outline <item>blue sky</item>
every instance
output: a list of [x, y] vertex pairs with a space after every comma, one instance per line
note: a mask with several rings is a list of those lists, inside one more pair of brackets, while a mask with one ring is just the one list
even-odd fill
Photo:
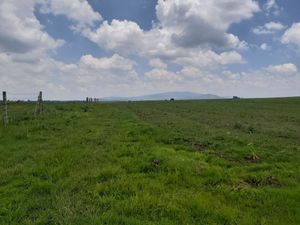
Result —
[[49, 99], [82, 99], [86, 96], [102, 97], [114, 95], [129, 96], [171, 91], [190, 91], [215, 94], [225, 96], [238, 95], [244, 97], [300, 96], [300, 2], [296, 0], [169, 0], [127, 0], [25, 0], [21, 2], [16, 0], [3, 0], [0, 4], [0, 18], [2, 22], [0, 26], [0, 89], [10, 91], [35, 92], [43, 89]]

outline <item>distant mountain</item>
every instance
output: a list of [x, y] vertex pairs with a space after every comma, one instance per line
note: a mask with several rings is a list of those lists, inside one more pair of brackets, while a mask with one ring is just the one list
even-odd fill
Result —
[[176, 100], [188, 100], [207, 99], [222, 99], [222, 97], [216, 95], [208, 94], [202, 94], [191, 92], [165, 92], [167, 93], [162, 93], [147, 95], [131, 97], [109, 97], [103, 98], [100, 100], [105, 101], [146, 101], [165, 100], [169, 100], [172, 98]]

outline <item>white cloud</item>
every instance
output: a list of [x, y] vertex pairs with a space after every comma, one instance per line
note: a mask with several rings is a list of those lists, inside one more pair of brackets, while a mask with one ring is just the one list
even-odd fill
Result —
[[100, 77], [104, 75], [104, 74], [111, 75], [117, 75], [126, 76], [137, 77], [137, 75], [134, 69], [134, 67], [135, 63], [131, 60], [120, 56], [116, 54], [115, 54], [111, 57], [96, 58], [91, 55], [85, 55], [81, 57], [79, 64], [82, 67], [87, 68], [90, 70], [94, 70], [98, 72]]
[[153, 57], [175, 58], [178, 54], [181, 55], [185, 51], [198, 51], [198, 48], [209, 48], [216, 47], [224, 50], [225, 48], [243, 49], [247, 49], [247, 44], [234, 35], [227, 32], [231, 25], [252, 17], [254, 13], [260, 10], [256, 1], [250, 0], [246, 0], [241, 3], [239, 0], [233, 0], [229, 1], [221, 0], [207, 0], [167, 1], [159, 0], [156, 7], [156, 11], [159, 22], [149, 31], [144, 31], [134, 22], [113, 20], [110, 25], [106, 20], [97, 30], [84, 31], [84, 35], [101, 47], [123, 54], [134, 54], [145, 55]]
[[244, 61], [239, 53], [235, 51], [222, 52], [218, 54], [211, 50], [200, 47], [190, 48], [186, 48], [175, 45], [171, 40], [172, 34], [165, 29], [154, 28], [149, 31], [143, 31], [136, 23], [129, 21], [123, 21], [113, 20], [111, 24], [105, 22], [94, 32], [89, 32], [84, 34], [100, 46], [118, 53], [129, 55], [136, 54], [140, 56], [140, 57], [153, 58], [178, 64], [184, 66], [187, 64], [196, 64], [201, 67], [214, 67], [218, 65], [235, 64], [243, 63]]
[[299, 91], [297, 87], [300, 83], [300, 74], [298, 68], [293, 63], [286, 63], [288, 64], [272, 65], [260, 69], [258, 70], [235, 73], [227, 70], [221, 73], [214, 73], [192, 66], [187, 66], [176, 72], [167, 71], [162, 69], [155, 69], [145, 73], [146, 77], [153, 81], [160, 80], [159, 86], [163, 86], [167, 87], [171, 82], [173, 87], [180, 88], [185, 87], [185, 88], [189, 87], [189, 90], [195, 90], [195, 88], [199, 90], [203, 93], [215, 93], [221, 95], [231, 95], [242, 94], [243, 96], [254, 97], [256, 94], [260, 96], [277, 96], [292, 95], [299, 95]]
[[188, 90], [197, 91], [203, 93], [212, 93], [224, 96], [229, 96], [238, 95], [244, 97], [255, 97], [259, 96], [263, 97], [267, 97], [299, 95], [300, 78], [299, 72], [297, 68], [294, 64], [288, 63], [287, 64], [277, 65], [273, 65], [252, 71], [240, 72], [235, 73], [227, 70], [221, 73], [213, 73], [194, 67], [185, 67], [176, 73], [157, 69], [146, 73], [147, 78], [151, 79], [156, 89], [162, 89], [170, 86], [176, 90]]
[[293, 75], [297, 73], [298, 71], [298, 70], [297, 66], [291, 63], [286, 63], [288, 64], [276, 65], [272, 65], [266, 68], [266, 70], [274, 75]]
[[158, 69], [156, 68], [150, 71], [145, 73], [145, 76], [148, 78], [156, 80], [160, 80], [173, 81], [179, 81], [183, 79], [175, 73], [164, 69]]
[[[209, 0], [167, 1], [159, 0], [156, 7], [156, 11], [159, 22], [152, 27], [149, 31], [143, 31], [136, 22], [114, 20], [110, 23], [105, 21], [95, 30], [85, 30], [84, 35], [101, 47], [119, 54], [130, 56], [135, 55], [149, 59], [156, 58], [168, 63], [175, 63], [182, 66], [199, 64], [197, 67], [207, 67], [214, 68], [219, 65], [244, 63], [243, 57], [236, 50], [248, 49], [247, 43], [241, 40], [236, 36], [227, 32], [231, 25], [252, 17], [254, 13], [260, 10], [256, 1], [248, 0], [241, 2], [237, 0], [226, 1], [224, 0]], [[220, 53], [213, 51], [216, 47]]]
[[96, 43], [100, 46], [110, 50], [114, 50], [121, 53], [135, 52], [142, 45], [142, 41], [144, 33], [142, 29], [135, 23], [130, 21], [126, 21], [113, 20], [110, 25], [107, 21], [104, 21], [98, 29], [93, 32], [85, 32], [85, 35], [92, 41]]
[[263, 43], [260, 45], [260, 49], [266, 51], [266, 50], [270, 50], [271, 49], [271, 45], [270, 47], [267, 43]]
[[234, 73], [227, 71], [223, 74], [228, 78], [228, 82], [225, 82], [224, 89], [228, 85], [235, 85], [231, 88], [237, 93], [244, 93], [244, 95], [249, 97], [262, 96], [270, 97], [283, 96], [295, 96], [299, 95], [299, 89], [297, 88], [300, 84], [300, 76], [299, 72], [297, 68], [294, 64], [288, 63], [287, 64], [277, 65], [273, 65], [259, 69], [259, 70], [238, 73]]
[[280, 23], [276, 22], [270, 22], [265, 24], [265, 28], [267, 28], [269, 30], [281, 30], [285, 28], [285, 26]]
[[87, 0], [38, 0], [41, 6], [40, 11], [43, 13], [51, 13], [54, 15], [63, 15], [65, 16], [72, 21], [76, 23], [75, 27], [73, 27], [74, 29], [79, 30], [83, 29], [87, 27], [91, 27], [93, 26], [95, 22], [100, 21], [102, 20], [102, 16], [97, 12], [95, 12], [91, 6], [89, 4]]
[[[82, 99], [88, 94], [100, 95], [111, 94], [123, 94], [118, 91], [130, 90], [130, 85], [135, 85], [138, 81], [138, 75], [134, 67], [135, 63], [131, 60], [122, 57], [118, 55], [114, 55], [110, 57], [97, 58], [90, 55], [84, 55], [76, 64], [66, 64], [52, 59], [48, 57], [41, 58], [40, 60], [33, 63], [15, 61], [11, 55], [0, 53], [0, 89], [15, 92], [26, 92], [30, 93], [42, 90], [52, 99]], [[20, 94], [20, 98], [25, 97]]]
[[300, 47], [300, 21], [299, 23], [295, 23], [287, 30], [286, 31], [282, 37], [281, 41], [285, 44], [294, 44]]
[[[247, 44], [228, 31], [231, 25], [251, 17], [259, 8], [256, 1], [246, 0], [242, 2], [238, 0], [214, 0], [158, 1], [157, 10], [159, 21], [149, 31], [144, 31], [135, 22], [114, 20], [110, 23], [105, 21], [96, 29], [92, 28], [95, 23], [101, 20], [101, 16], [91, 8], [86, 0], [68, 1], [48, 0], [43, 9], [55, 15], [63, 15], [72, 21], [80, 32], [101, 47], [112, 52], [112, 56], [98, 58], [91, 55], [84, 55], [76, 63], [68, 64], [52, 59], [48, 52], [60, 46], [62, 42], [49, 36], [34, 15], [34, 7], [39, 0], [5, 0], [0, 2], [0, 17], [2, 21], [0, 25], [0, 89], [15, 91], [29, 92], [43, 90], [46, 98], [57, 99], [84, 99], [85, 96], [130, 95], [153, 92], [179, 90], [188, 90], [205, 93], [212, 93], [225, 96], [232, 95], [238, 95], [251, 97], [279, 95], [299, 95], [300, 75], [297, 67], [293, 64], [272, 65], [259, 70], [236, 73], [230, 72], [228, 65], [246, 63], [239, 50], [246, 48]], [[139, 74], [136, 70], [137, 66], [130, 55], [141, 57], [149, 62], [151, 70]], [[298, 43], [297, 24], [288, 30], [282, 39], [284, 43]], [[263, 28], [270, 30], [281, 30], [278, 23], [268, 23]], [[260, 47], [268, 50], [268, 45], [264, 42]], [[72, 5], [73, 11], [68, 9], [68, 2]], [[217, 37], [210, 37], [204, 33], [211, 33]], [[176, 64], [176, 72], [171, 65]], [[173, 69], [168, 71], [168, 65]]]
[[[15, 61], [13, 55], [8, 55], [4, 53], [0, 53], [0, 89], [8, 91], [8, 96], [9, 100], [12, 96], [10, 96], [10, 92], [32, 93], [33, 96], [23, 95], [14, 96], [12, 97], [23, 99], [35, 97], [36, 98], [35, 94], [40, 90], [45, 91], [46, 95], [58, 99], [63, 96], [62, 93], [67, 94], [63, 87], [67, 87], [70, 80], [66, 74], [62, 74], [60, 68], [62, 68], [63, 64], [54, 60], [50, 58], [42, 58], [39, 60], [32, 63]], [[68, 82], [64, 81], [68, 79]]]
[[270, 10], [274, 7], [275, 7], [276, 3], [276, 1], [274, 0], [267, 0], [267, 2], [265, 3], [263, 8], [269, 11]]
[[55, 40], [51, 37], [44, 31], [42, 26], [35, 16], [34, 13], [35, 0], [26, 0], [22, 1], [12, 0], [2, 0], [0, 3], [0, 50], [6, 52], [26, 53], [31, 52], [40, 53], [48, 50], [52, 50], [58, 47], [63, 44], [63, 40]]
[[188, 64], [178, 71], [174, 72], [161, 68], [154, 68], [144, 74], [138, 74], [135, 69], [135, 62], [129, 59], [116, 55], [99, 58], [89, 55], [82, 56], [78, 62], [73, 64], [66, 64], [46, 57], [34, 62], [25, 62], [15, 61], [14, 56], [0, 53], [0, 89], [15, 92], [22, 89], [22, 92], [36, 92], [43, 89], [46, 99], [84, 99], [85, 96], [93, 96], [97, 97], [113, 95], [138, 95], [142, 93], [150, 93], [163, 91], [186, 90], [194, 91], [204, 93], [212, 93], [224, 96], [234, 95], [238, 95], [246, 97], [269, 96], [278, 96], [299, 95], [300, 76], [299, 71], [295, 65], [290, 63], [279, 65], [273, 65], [254, 71], [235, 73], [228, 70], [224, 72], [206, 70], [196, 65], [194, 66]]
[[267, 0], [267, 1], [263, 6], [263, 8], [266, 14], [267, 15], [269, 16], [271, 14], [275, 15], [279, 15], [283, 9], [279, 7], [279, 6], [276, 2], [276, 0]]
[[190, 66], [199, 68], [204, 69], [215, 69], [215, 68], [220, 66], [221, 65], [236, 64], [240, 64], [245, 62], [242, 57], [239, 53], [235, 51], [225, 52], [218, 54], [213, 51], [209, 50], [203, 50], [201, 51], [195, 52], [191, 52], [187, 55], [183, 55], [176, 58], [175, 62], [183, 66]]
[[271, 22], [267, 23], [263, 26], [259, 26], [253, 29], [252, 32], [258, 35], [263, 34], [272, 34], [276, 32], [284, 29], [285, 27], [284, 25], [278, 22]]
[[[23, 1], [11, 0], [0, 1], [0, 89], [10, 91], [35, 92], [42, 90], [52, 99], [80, 98], [87, 93], [91, 92], [95, 93], [99, 93], [99, 86], [102, 94], [111, 93], [130, 88], [130, 84], [134, 84], [139, 77], [135, 70], [135, 64], [132, 60], [122, 57], [117, 54], [110, 57], [96, 58], [90, 55], [82, 56], [78, 62], [73, 64], [67, 64], [53, 59], [49, 53], [59, 47], [64, 41], [54, 39], [43, 30], [43, 27], [35, 16], [34, 12], [37, 0], [25, 0]], [[83, 21], [81, 21], [81, 15], [78, 15], [78, 24], [91, 25], [93, 21], [82, 17]], [[79, 10], [87, 11], [86, 10], [84, 1], [78, 1], [83, 4]], [[23, 99], [24, 96], [17, 96]]]
[[149, 62], [149, 65], [155, 68], [162, 69], [167, 69], [168, 65], [164, 63], [161, 59], [157, 58], [153, 58], [155, 59], [151, 59]]
[[169, 1], [159, 0], [156, 8], [160, 26], [172, 33], [172, 41], [179, 46], [188, 47], [193, 47], [201, 45], [211, 45], [219, 47], [233, 47], [232, 44], [236, 45], [237, 41], [236, 40], [232, 43], [233, 35], [226, 33], [231, 24], [240, 22], [242, 20], [251, 18], [255, 12], [260, 11], [257, 2], [250, 0], [244, 0], [242, 3], [238, 0], [225, 1], [227, 0], [203, 0]]

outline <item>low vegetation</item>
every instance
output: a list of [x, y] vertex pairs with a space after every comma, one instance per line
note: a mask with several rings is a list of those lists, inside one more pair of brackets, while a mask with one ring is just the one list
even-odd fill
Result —
[[288, 98], [286, 99], [247, 100], [174, 101], [150, 102], [99, 103], [46, 103], [43, 118], [33, 119], [34, 103], [9, 103], [10, 124], [7, 128], [0, 126], [0, 224], [103, 224], [152, 225], [156, 224], [169, 225], [186, 225], [190, 224], [205, 225], [300, 225], [300, 98]]

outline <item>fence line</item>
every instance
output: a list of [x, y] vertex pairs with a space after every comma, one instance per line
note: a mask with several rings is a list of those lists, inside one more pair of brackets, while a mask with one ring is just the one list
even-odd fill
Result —
[[[15, 110], [13, 111], [9, 111], [8, 102], [11, 100], [20, 101], [24, 101], [19, 98], [14, 97], [12, 98], [8, 98], [8, 94], [14, 96], [26, 95], [30, 95], [32, 98], [33, 99], [34, 94], [32, 93], [22, 93], [8, 92], [4, 91], [2, 92], [3, 96], [3, 103], [2, 101], [3, 107], [3, 123], [5, 127], [9, 124], [9, 113], [13, 112], [17, 112]], [[37, 98], [35, 112], [34, 110], [34, 115], [36, 118], [42, 115], [43, 115], [43, 102], [42, 91], [40, 91]], [[24, 97], [28, 99], [29, 101], [28, 97]], [[36, 98], [36, 95], [35, 96]]]

